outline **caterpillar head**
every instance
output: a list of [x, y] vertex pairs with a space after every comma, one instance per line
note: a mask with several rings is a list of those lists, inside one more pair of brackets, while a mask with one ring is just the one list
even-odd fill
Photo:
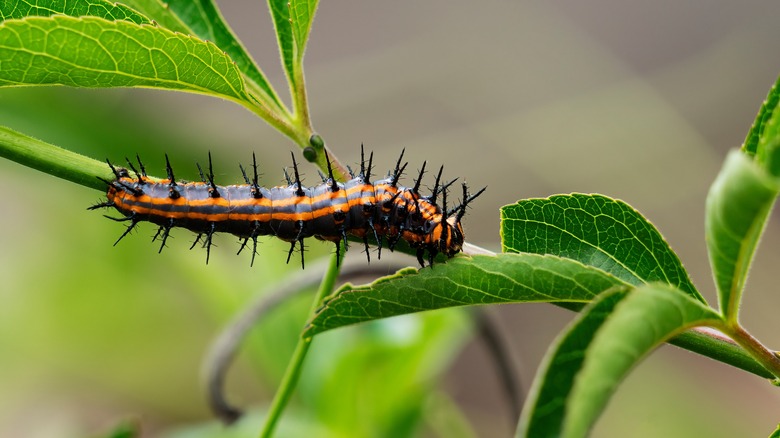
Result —
[[464, 232], [461, 223], [455, 218], [447, 218], [446, 225], [449, 229], [448, 236], [449, 234], [449, 241], [444, 251], [448, 257], [452, 257], [457, 253], [461, 251], [465, 238]]
[[436, 252], [443, 253], [448, 257], [452, 257], [456, 254], [461, 251], [465, 238], [463, 229], [456, 216], [450, 216], [440, 221], [432, 228], [428, 239], [430, 247]]

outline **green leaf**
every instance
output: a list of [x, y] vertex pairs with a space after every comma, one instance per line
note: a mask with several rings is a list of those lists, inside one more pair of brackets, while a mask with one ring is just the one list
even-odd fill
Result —
[[779, 423], [776, 429], [775, 429], [769, 437], [770, 438], [780, 438], [780, 425]]
[[705, 231], [707, 246], [718, 292], [720, 309], [728, 319], [735, 320], [749, 267], [767, 218], [780, 188], [777, 180], [771, 177], [758, 165], [752, 161], [743, 152], [735, 150], [729, 154], [720, 173], [714, 182], [707, 197], [705, 221]]
[[318, 4], [318, 0], [292, 0], [288, 3], [290, 4], [291, 22], [296, 50], [296, 54], [299, 60], [302, 59], [308, 39], [314, 17]]
[[[759, 136], [757, 148], [755, 152], [755, 161], [775, 177], [780, 177], [780, 112], [773, 110], [771, 116], [767, 115], [768, 119], [763, 122], [761, 131]], [[774, 87], [770, 93], [778, 93]], [[778, 97], [773, 95], [775, 102]]]
[[549, 436], [584, 437], [598, 418], [619, 383], [635, 365], [657, 346], [685, 330], [702, 325], [720, 326], [723, 321], [715, 311], [694, 299], [687, 293], [664, 285], [653, 284], [640, 287], [628, 293], [619, 291], [603, 294], [584, 310], [553, 348], [545, 362], [549, 368], [543, 369], [530, 398], [533, 407], [521, 419], [519, 433], [529, 431], [528, 436]]
[[624, 202], [600, 195], [588, 194], [555, 195], [549, 198], [521, 200], [516, 204], [501, 207], [501, 228], [503, 252], [525, 252], [541, 254], [550, 254], [573, 259], [605, 271], [630, 284], [637, 285], [658, 281], [677, 287], [700, 301], [705, 302], [691, 281], [680, 260], [655, 227], [638, 212]]
[[268, 80], [226, 23], [216, 5], [210, 0], [170, 0], [168, 4], [171, 10], [201, 39], [213, 42], [230, 56], [241, 71], [259, 87], [259, 97], [262, 101], [274, 106], [277, 110], [281, 110], [283, 106], [276, 93]]
[[285, 0], [269, 0], [268, 2], [274, 24], [283, 65], [287, 76], [292, 88], [294, 89], [295, 70], [294, 66], [296, 58], [295, 53], [295, 45], [290, 15], [290, 8], [289, 1]]
[[147, 17], [153, 20], [158, 25], [169, 30], [186, 34], [195, 35], [169, 7], [167, 3], [160, 0], [125, 0], [123, 3], [138, 11]]
[[484, 304], [518, 302], [551, 302], [586, 303], [598, 294], [616, 285], [625, 285], [621, 281], [597, 269], [585, 266], [575, 261], [556, 257], [531, 254], [503, 254], [496, 256], [457, 257], [443, 264], [420, 270], [410, 268], [363, 286], [344, 285], [324, 302], [323, 308], [319, 309], [305, 331], [304, 336], [311, 336], [327, 330], [360, 322], [404, 314], [450, 307]]
[[269, 6], [274, 23], [283, 63], [291, 88], [295, 93], [301, 86], [302, 75], [301, 70], [301, 64], [312, 23], [318, 2], [317, 0], [269, 0]]
[[766, 124], [771, 118], [780, 102], [780, 76], [777, 81], [770, 90], [744, 142], [742, 149], [748, 156], [752, 157], [757, 153], [760, 139], [764, 136], [764, 131]]
[[38, 0], [34, 2], [27, 0], [3, 0], [0, 4], [0, 21], [11, 19], [17, 19], [30, 16], [49, 16], [59, 14], [75, 17], [86, 16], [100, 17], [109, 20], [125, 20], [140, 24], [149, 24], [151, 20], [132, 9], [124, 5], [103, 0], [85, 0], [68, 2], [60, 0]]
[[229, 57], [213, 44], [151, 25], [139, 25], [124, 21], [112, 21], [91, 17], [76, 18], [64, 16], [55, 16], [45, 18], [31, 17], [18, 20], [9, 20], [0, 24], [0, 86], [27, 85], [64, 85], [80, 87], [148, 87], [174, 89], [218, 96], [243, 103], [247, 100], [241, 75]]
[[714, 310], [695, 300], [689, 295], [677, 289], [670, 288], [665, 285], [647, 285], [639, 288], [630, 293], [603, 324], [585, 353], [586, 357], [568, 399], [566, 417], [563, 430], [565, 436], [573, 437], [584, 436], [596, 420], [619, 382], [645, 355], [665, 341], [686, 330], [698, 326], [720, 326], [723, 321]]
[[565, 408], [566, 398], [575, 382], [576, 372], [581, 368], [585, 358], [585, 352], [592, 341], [598, 329], [613, 311], [615, 306], [630, 292], [629, 288], [616, 287], [615, 289], [604, 292], [592, 302], [553, 344], [539, 367], [539, 372], [534, 380], [518, 426], [518, 436], [541, 437], [556, 437], [560, 435]]

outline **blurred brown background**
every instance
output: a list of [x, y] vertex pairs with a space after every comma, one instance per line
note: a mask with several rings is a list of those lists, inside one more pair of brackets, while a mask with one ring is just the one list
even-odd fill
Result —
[[[728, 149], [740, 146], [765, 95], [780, 73], [780, 4], [768, 1], [621, 2], [616, 0], [539, 2], [470, 1], [323, 2], [319, 6], [305, 62], [314, 126], [343, 161], [355, 164], [361, 142], [374, 151], [383, 171], [404, 147], [413, 169], [425, 160], [488, 190], [474, 205], [465, 222], [469, 241], [499, 251], [498, 208], [519, 199], [571, 192], [597, 192], [624, 200], [648, 217], [677, 251], [699, 289], [712, 304], [716, 302], [703, 239], [703, 209], [707, 191]], [[220, 324], [197, 324], [208, 316], [186, 300], [187, 292], [171, 296], [174, 279], [152, 292], [160, 314], [92, 323], [68, 338], [46, 315], [28, 311], [63, 282], [98, 276], [89, 259], [109, 257], [121, 264], [110, 239], [120, 230], [84, 210], [99, 194], [0, 160], [3, 223], [0, 238], [0, 436], [16, 430], [23, 436], [63, 436], [102, 415], [89, 402], [94, 396], [107, 412], [122, 411], [136, 381], [165, 380], [173, 373], [188, 374], [177, 383], [197, 382], [197, 361]], [[245, 160], [251, 150], [277, 144], [263, 164], [267, 184], [275, 184], [290, 154], [287, 140], [237, 105], [201, 96], [146, 90], [0, 90], [0, 123], [101, 159], [106, 141], [116, 150], [114, 160], [135, 152], [134, 145], [150, 142], [204, 158], [206, 150], [220, 151], [226, 183], [239, 175], [233, 163]], [[663, 347], [640, 365], [620, 388], [592, 436], [766, 436], [780, 419], [780, 393], [765, 380], [671, 347]], [[511, 435], [513, 426], [495, 378], [484, 373], [490, 367], [481, 344], [471, 343], [444, 381], [483, 437]], [[506, 305], [497, 310], [527, 387], [547, 346], [573, 314], [548, 305]], [[190, 369], [127, 359], [132, 345], [86, 371], [67, 368], [79, 363], [62, 355], [81, 356], [102, 345], [98, 333], [148, 330], [146, 339], [196, 333], [204, 341], [186, 346]], [[772, 219], [756, 258], [741, 314], [744, 325], [769, 346], [780, 348], [776, 310], [780, 304], [773, 277], [778, 261], [778, 221]], [[270, 19], [263, 2], [222, 1], [223, 14], [283, 95], [285, 89]], [[235, 275], [229, 287], [205, 274], [196, 281], [218, 289], [249, 288], [252, 280], [242, 279], [248, 261], [230, 259], [231, 246], [210, 261]], [[175, 417], [206, 416], [195, 383], [172, 400], [150, 395]], [[173, 248], [155, 261], [157, 271], [187, 273], [191, 264], [202, 270], [202, 254], [179, 256], [183, 248]], [[80, 389], [103, 371], [116, 388], [117, 406]], [[68, 273], [51, 273], [65, 257], [86, 260]], [[157, 257], [145, 236], [132, 238], [145, 256]], [[95, 318], [87, 305], [58, 318]], [[132, 279], [110, 276], [89, 282], [132, 285]], [[189, 322], [165, 324], [172, 312], [187, 314]], [[150, 158], [148, 168], [161, 169], [162, 155]], [[86, 414], [73, 404], [74, 395], [92, 410]], [[69, 296], [55, 293], [56, 302], [68, 307]], [[133, 290], [113, 287], [105, 294], [125, 294]], [[42, 416], [58, 420], [46, 425], [32, 419]], [[316, 172], [309, 168], [309, 182], [316, 181]], [[79, 338], [78, 345], [60, 343]]]

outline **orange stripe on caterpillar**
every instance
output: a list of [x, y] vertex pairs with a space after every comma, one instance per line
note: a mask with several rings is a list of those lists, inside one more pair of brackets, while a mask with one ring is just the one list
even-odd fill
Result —
[[[210, 152], [208, 174], [198, 166], [202, 182], [176, 182], [167, 154], [166, 159], [167, 180], [150, 179], [140, 159], [136, 156], [140, 171], [127, 159], [129, 169], [108, 164], [116, 178], [108, 182], [107, 200], [88, 209], [113, 207], [123, 216], [109, 219], [130, 223], [114, 245], [121, 241], [139, 222], [148, 221], [160, 226], [153, 240], [161, 239], [160, 252], [164, 248], [171, 229], [177, 227], [185, 228], [199, 234], [193, 246], [204, 236], [208, 262], [213, 234], [223, 232], [243, 238], [239, 254], [252, 239], [252, 265], [256, 254], [257, 236], [271, 235], [291, 243], [287, 261], [299, 245], [303, 267], [304, 239], [311, 237], [335, 243], [338, 251], [342, 242], [347, 248], [347, 234], [363, 239], [369, 261], [368, 243], [370, 237], [376, 241], [380, 256], [384, 241], [392, 251], [401, 238], [415, 249], [420, 266], [425, 266], [424, 258], [427, 252], [429, 265], [440, 252], [451, 258], [460, 251], [465, 239], [461, 221], [469, 204], [486, 189], [470, 195], [464, 183], [460, 205], [447, 210], [448, 187], [457, 180], [442, 184], [440, 167], [431, 195], [423, 196], [419, 193], [426, 162], [422, 167], [413, 187], [409, 188], [398, 185], [407, 163], [402, 164], [403, 150], [394, 168], [387, 177], [375, 182], [370, 182], [373, 152], [366, 164], [362, 146], [360, 172], [344, 183], [335, 181], [327, 153], [328, 174], [318, 186], [306, 187], [302, 185], [294, 155], [293, 159], [294, 181], [286, 173], [288, 186], [266, 188], [259, 186], [256, 159], [253, 153], [253, 179], [248, 178], [244, 168], [240, 166], [246, 184], [221, 186], [215, 184]], [[436, 204], [440, 194], [443, 205]]]

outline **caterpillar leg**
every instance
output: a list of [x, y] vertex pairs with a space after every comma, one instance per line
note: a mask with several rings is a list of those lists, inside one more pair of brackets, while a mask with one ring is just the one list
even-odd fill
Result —
[[168, 224], [160, 226], [152, 240], [153, 243], [159, 237], [161, 237], [161, 245], [158, 253], [161, 253], [166, 244], [171, 229], [175, 226], [175, 222], [173, 218], [171, 218]]
[[368, 242], [368, 235], [366, 234], [364, 234], [362, 239], [364, 244], [366, 256], [367, 256], [367, 262], [370, 263], [370, 250]]
[[304, 245], [304, 230], [306, 223], [302, 220], [297, 222], [298, 233], [295, 239], [291, 241], [291, 246], [289, 252], [288, 251], [287, 263], [289, 263], [291, 256], [295, 249], [296, 242], [299, 242], [300, 246], [301, 256], [301, 266], [303, 270], [305, 268], [304, 255], [305, 248]]
[[249, 237], [243, 239], [242, 243], [236, 255], [239, 255], [246, 246], [250, 238], [253, 240], [253, 246], [250, 267], [252, 267], [254, 262], [255, 256], [257, 253], [257, 237], [258, 236], [254, 235], [250, 237]]
[[287, 264], [290, 261], [292, 254], [295, 250], [296, 244], [300, 244], [301, 260], [301, 265], [302, 269], [305, 269], [304, 252], [305, 250], [303, 237], [298, 239], [291, 242], [291, 246], [289, 252], [288, 251]]
[[123, 218], [116, 218], [105, 215], [103, 216], [114, 221], [118, 222], [131, 221], [130, 225], [126, 229], [113, 245], [116, 246], [124, 237], [130, 233], [140, 220], [139, 220], [136, 215], [134, 211], [130, 215]]

